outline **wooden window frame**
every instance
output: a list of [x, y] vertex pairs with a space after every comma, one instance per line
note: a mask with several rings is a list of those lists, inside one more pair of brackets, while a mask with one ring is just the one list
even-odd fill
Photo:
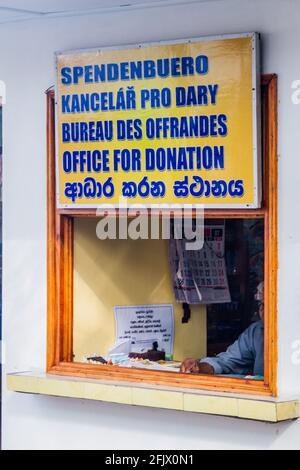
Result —
[[73, 358], [73, 225], [74, 217], [96, 217], [96, 211], [87, 209], [56, 209], [55, 152], [55, 99], [53, 90], [47, 90], [47, 198], [48, 206], [47, 229], [47, 277], [48, 285], [47, 298], [48, 320], [47, 343], [47, 373], [66, 376], [73, 376], [122, 382], [130, 382], [168, 387], [184, 388], [222, 392], [230, 392], [273, 396], [277, 396], [277, 221], [277, 75], [271, 74], [262, 76], [261, 88], [263, 97], [263, 125], [264, 129], [263, 148], [263, 157], [264, 192], [262, 209], [205, 210], [205, 218], [231, 218], [264, 219], [265, 223], [265, 365], [265, 375], [263, 381], [240, 378], [186, 374], [122, 368], [76, 363], [72, 362]]

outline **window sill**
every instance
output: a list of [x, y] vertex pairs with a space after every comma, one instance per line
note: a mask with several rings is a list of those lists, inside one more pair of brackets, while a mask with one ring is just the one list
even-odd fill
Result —
[[294, 399], [280, 399], [252, 396], [242, 396], [216, 392], [212, 393], [197, 390], [174, 388], [170, 389], [163, 387], [147, 385], [140, 385], [129, 383], [78, 378], [56, 376], [50, 375], [38, 371], [36, 372], [21, 372], [7, 375], [7, 384], [8, 390], [16, 392], [92, 400], [123, 404], [143, 406], [193, 412], [204, 414], [218, 415], [276, 423], [283, 421], [299, 418], [299, 401]]

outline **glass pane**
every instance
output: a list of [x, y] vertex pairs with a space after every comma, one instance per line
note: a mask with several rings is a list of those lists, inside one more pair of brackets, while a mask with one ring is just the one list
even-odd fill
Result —
[[[74, 224], [74, 341], [73, 346], [74, 358], [75, 362], [85, 362], [87, 357], [103, 357], [107, 359], [110, 351], [117, 341], [114, 308], [118, 306], [172, 305], [174, 313], [174, 351], [168, 358], [179, 363], [186, 357], [200, 357], [206, 354], [206, 318], [205, 307], [201, 305], [192, 306], [191, 319], [187, 324], [182, 324], [183, 310], [182, 305], [176, 302], [173, 291], [169, 266], [169, 259], [168, 240], [118, 240], [99, 240], [96, 234], [98, 219], [84, 218], [77, 218]], [[158, 344], [158, 351], [165, 349], [163, 344]], [[153, 330], [153, 340], [157, 339]], [[133, 347], [133, 352], [137, 352]]]

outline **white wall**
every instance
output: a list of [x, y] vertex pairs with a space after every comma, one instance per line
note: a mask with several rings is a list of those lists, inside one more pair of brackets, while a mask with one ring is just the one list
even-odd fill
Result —
[[[56, 50], [83, 48], [190, 37], [211, 34], [256, 31], [262, 32], [263, 48], [263, 73], [276, 72], [279, 76], [279, 284], [279, 392], [300, 394], [300, 364], [294, 366], [291, 359], [293, 341], [300, 339], [300, 295], [298, 270], [300, 265], [300, 218], [297, 212], [299, 205], [300, 170], [298, 136], [299, 132], [300, 105], [293, 105], [291, 99], [291, 82], [300, 78], [299, 44], [300, 40], [300, 2], [296, 0], [223, 0], [212, 2], [156, 9], [125, 11], [104, 15], [30, 21], [0, 26], [0, 79], [7, 83], [7, 103], [4, 110], [4, 303], [4, 338], [6, 342], [6, 371], [27, 370], [33, 367], [44, 368], [46, 359], [46, 157], [45, 90], [54, 83], [53, 54]], [[300, 446], [300, 421], [277, 425], [273, 425], [177, 412], [8, 393], [3, 385], [3, 442], [4, 448], [156, 448], [291, 448]]]

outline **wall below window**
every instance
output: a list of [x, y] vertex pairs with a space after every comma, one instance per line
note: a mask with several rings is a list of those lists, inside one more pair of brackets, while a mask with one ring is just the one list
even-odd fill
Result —
[[[300, 41], [300, 2], [296, 0], [220, 0], [169, 7], [140, 9], [107, 14], [55, 19], [40, 19], [0, 26], [0, 80], [4, 80], [7, 86], [7, 97], [4, 116], [4, 271], [3, 302], [5, 355], [6, 361], [3, 373], [45, 367], [46, 357], [46, 104], [44, 92], [55, 80], [54, 51], [152, 41], [176, 39], [216, 34], [258, 31], [262, 33], [263, 73], [279, 73], [279, 283], [278, 300], [279, 394], [291, 396], [300, 395], [300, 323], [299, 310], [300, 300], [299, 277], [300, 255], [299, 178], [299, 128], [300, 106], [292, 102], [292, 82], [300, 79], [299, 45]], [[182, 412], [41, 396], [22, 395], [7, 391], [3, 380], [3, 447], [7, 449], [37, 449], [44, 448], [93, 449], [156, 448], [160, 449], [271, 448], [288, 448], [299, 447], [300, 421], [274, 425]]]
[[81, 362], [86, 355], [98, 354], [106, 355], [115, 342], [114, 306], [119, 305], [172, 304], [174, 309], [174, 359], [180, 361], [187, 357], [202, 357], [206, 355], [206, 307], [196, 306], [191, 308], [191, 320], [185, 324], [181, 323], [183, 312], [182, 305], [177, 303], [173, 294], [168, 255], [168, 242], [164, 240], [99, 240], [96, 235], [96, 228], [99, 219], [82, 219], [75, 219], [74, 230], [74, 347], [75, 360]]

